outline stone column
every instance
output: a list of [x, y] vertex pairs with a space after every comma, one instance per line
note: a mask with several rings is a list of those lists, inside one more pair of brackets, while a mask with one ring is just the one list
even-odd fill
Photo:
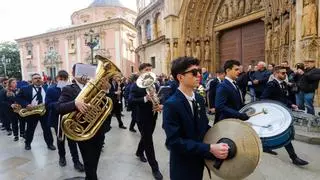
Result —
[[147, 42], [146, 39], [146, 28], [145, 30], [146, 27], [144, 23], [141, 25], [141, 34], [142, 44], [145, 44]]

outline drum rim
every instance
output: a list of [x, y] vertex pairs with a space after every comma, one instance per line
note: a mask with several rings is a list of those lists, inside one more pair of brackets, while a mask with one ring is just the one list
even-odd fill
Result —
[[267, 137], [259, 137], [262, 138], [271, 138], [279, 136], [279, 135], [284, 133], [285, 132], [292, 126], [293, 126], [294, 121], [293, 116], [292, 110], [287, 107], [284, 103], [278, 101], [266, 99], [262, 100], [260, 100], [249, 103], [242, 107], [239, 111], [240, 112], [244, 111], [245, 107], [251, 105], [260, 103], [264, 103], [267, 102], [276, 104], [281, 106], [288, 111], [288, 112], [291, 117], [291, 121], [290, 125], [287, 130], [284, 131], [278, 135]]

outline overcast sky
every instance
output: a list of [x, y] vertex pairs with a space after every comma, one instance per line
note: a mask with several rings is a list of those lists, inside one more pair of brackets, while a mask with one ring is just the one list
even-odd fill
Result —
[[[71, 25], [71, 20], [70, 18], [72, 13], [78, 10], [83, 9], [89, 6], [93, 0], [0, 0], [0, 41], [14, 41], [14, 39], [30, 36], [46, 32], [51, 29]], [[136, 4], [136, 0], [120, 0], [125, 4], [134, 9]]]

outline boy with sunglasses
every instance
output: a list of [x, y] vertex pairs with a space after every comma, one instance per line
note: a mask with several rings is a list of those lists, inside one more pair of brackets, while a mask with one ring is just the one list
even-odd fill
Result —
[[[266, 87], [262, 94], [261, 99], [269, 99], [277, 101], [282, 103], [288, 107], [289, 108], [296, 109], [297, 111], [298, 107], [298, 106], [292, 103], [289, 99], [288, 86], [286, 82], [285, 81], [287, 72], [286, 67], [280, 66], [276, 66], [274, 69], [274, 80], [268, 82]], [[291, 140], [289, 144], [285, 146], [285, 148], [289, 155], [292, 160], [293, 164], [303, 166], [301, 165], [306, 165], [309, 163], [308, 162], [301, 159], [296, 155], [294, 148], [291, 142]], [[264, 149], [264, 152], [275, 155], [277, 155], [278, 154], [274, 151], [268, 149]]]
[[225, 159], [228, 154], [228, 145], [223, 143], [215, 144], [207, 144], [203, 143], [203, 138], [210, 127], [208, 124], [208, 119], [206, 115], [204, 100], [202, 96], [194, 92], [194, 88], [198, 86], [200, 82], [200, 76], [199, 61], [191, 57], [181, 57], [172, 62], [171, 72], [173, 77], [179, 84], [179, 86], [175, 93], [168, 99], [164, 105], [163, 116], [163, 128], [166, 134], [166, 145], [170, 152], [170, 179], [173, 180], [189, 179], [196, 180], [202, 180], [204, 167], [204, 159], [211, 159], [215, 157], [221, 159]]

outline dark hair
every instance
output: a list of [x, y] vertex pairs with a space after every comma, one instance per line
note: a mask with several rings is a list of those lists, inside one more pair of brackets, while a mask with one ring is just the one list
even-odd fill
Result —
[[282, 61], [282, 63], [290, 64], [287, 62], [289, 61], [284, 60], [286, 61]]
[[274, 69], [275, 65], [274, 63], [273, 63], [268, 64], [271, 65]]
[[279, 65], [280, 66], [275, 66], [273, 72], [278, 72], [282, 69], [286, 69], [286, 67]]
[[304, 70], [305, 68], [303, 63], [298, 63], [295, 65], [296, 69], [300, 69]]
[[139, 67], [139, 71], [141, 71], [147, 67], [151, 67], [153, 66], [149, 63], [142, 63]]
[[224, 71], [226, 74], [227, 69], [232, 69], [234, 65], [239, 66], [240, 66], [240, 62], [236, 60], [227, 60], [224, 65]]
[[8, 80], [8, 78], [7, 77], [4, 77], [0, 78], [0, 80], [1, 78], [0, 83], [4, 83], [3, 82]]
[[59, 77], [63, 79], [68, 79], [69, 75], [67, 71], [63, 70], [60, 70], [57, 75], [57, 77]]
[[173, 61], [172, 60], [171, 69], [171, 73], [174, 78], [178, 83], [177, 75], [182, 73], [186, 71], [190, 66], [194, 65], [198, 66], [200, 63], [198, 59], [191, 57], [180, 57]]
[[216, 72], [217, 74], [221, 74], [225, 72], [222, 68], [219, 68]]
[[42, 76], [38, 73], [35, 73], [31, 75], [31, 78], [34, 78], [32, 77], [39, 75], [37, 76]]

